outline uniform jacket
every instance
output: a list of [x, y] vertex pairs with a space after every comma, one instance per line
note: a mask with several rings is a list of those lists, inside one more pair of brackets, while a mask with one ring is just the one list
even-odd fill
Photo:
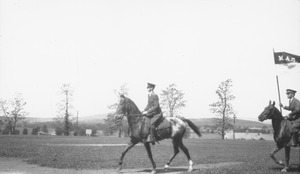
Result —
[[291, 98], [291, 100], [288, 107], [285, 107], [283, 108], [292, 112], [289, 114], [290, 119], [288, 120], [292, 120], [290, 121], [300, 123], [300, 101], [294, 97], [292, 100]]
[[158, 94], [152, 93], [149, 95], [148, 96], [148, 103], [145, 109], [143, 110], [148, 112], [147, 115], [151, 116], [161, 113], [161, 109], [159, 105], [159, 99], [157, 95]]

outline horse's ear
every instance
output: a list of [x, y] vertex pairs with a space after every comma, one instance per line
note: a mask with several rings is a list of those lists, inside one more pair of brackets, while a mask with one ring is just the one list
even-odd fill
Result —
[[120, 94], [120, 97], [124, 99], [125, 98], [124, 94]]
[[269, 104], [270, 106], [272, 102], [270, 101], [272, 100], [269, 100]]
[[274, 100], [272, 105], [275, 106], [275, 102]]

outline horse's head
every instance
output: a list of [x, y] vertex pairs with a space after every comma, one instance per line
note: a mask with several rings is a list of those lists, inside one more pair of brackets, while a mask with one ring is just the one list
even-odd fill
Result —
[[120, 119], [124, 117], [125, 116], [141, 116], [141, 113], [136, 105], [131, 99], [124, 96], [125, 95], [120, 95], [120, 101], [117, 108], [115, 115], [115, 119]]
[[258, 120], [262, 122], [265, 120], [269, 119], [273, 119], [277, 117], [279, 115], [281, 115], [277, 108], [275, 106], [275, 101], [273, 101], [273, 104], [270, 100], [269, 102], [269, 105], [266, 107], [265, 108], [263, 112], [258, 116]]
[[123, 95], [120, 95], [120, 101], [117, 108], [115, 115], [115, 118], [123, 118], [123, 116], [127, 116], [129, 113], [131, 108], [130, 105], [130, 100]]

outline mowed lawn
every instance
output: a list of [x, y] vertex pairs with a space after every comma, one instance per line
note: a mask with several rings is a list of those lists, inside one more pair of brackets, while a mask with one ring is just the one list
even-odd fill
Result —
[[[46, 136], [8, 136], [0, 135], [0, 157], [13, 157], [23, 159], [29, 163], [55, 168], [92, 169], [117, 168], [119, 157], [126, 146], [107, 146], [103, 147], [95, 145], [102, 144], [127, 144], [130, 138], [104, 137], [80, 137]], [[269, 154], [275, 144], [273, 141], [267, 141], [261, 140], [257, 141], [251, 140], [227, 140], [204, 138], [196, 139], [184, 139], [184, 143], [188, 149], [195, 164], [208, 164], [226, 162], [242, 162], [242, 164], [229, 166], [220, 168], [202, 169], [192, 172], [193, 173], [257, 173], [264, 173], [269, 174], [280, 173], [281, 166], [275, 164], [270, 158]], [[143, 145], [139, 144], [128, 152], [124, 160], [123, 168], [152, 168], [151, 164]], [[161, 142], [161, 143], [152, 147], [153, 156], [158, 168], [162, 168], [173, 154], [173, 147], [170, 139]], [[290, 173], [299, 173], [300, 153], [300, 149], [291, 149], [291, 160], [292, 168]], [[187, 159], [183, 152], [180, 152], [172, 162], [171, 167], [182, 166], [188, 166]], [[278, 158], [284, 160], [284, 149], [277, 154]]]

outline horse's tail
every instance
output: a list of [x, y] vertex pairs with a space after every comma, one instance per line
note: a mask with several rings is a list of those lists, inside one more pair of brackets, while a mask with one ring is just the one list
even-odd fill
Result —
[[188, 123], [189, 127], [200, 137], [202, 136], [200, 131], [198, 127], [191, 121], [187, 119], [183, 118], [181, 118], [181, 120], [187, 123]]

